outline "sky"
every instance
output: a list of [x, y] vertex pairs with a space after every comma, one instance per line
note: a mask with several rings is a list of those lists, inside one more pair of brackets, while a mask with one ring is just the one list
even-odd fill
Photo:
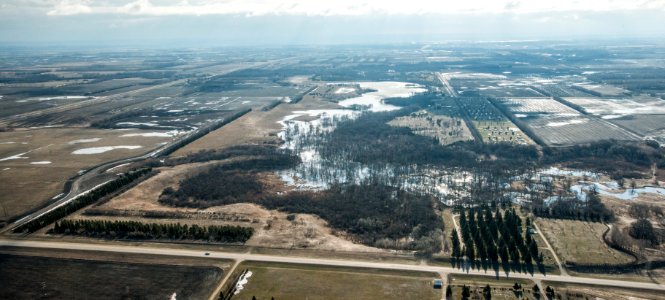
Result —
[[0, 45], [96, 45], [216, 46], [315, 44], [337, 44], [410, 43], [458, 41], [585, 39], [607, 39], [632, 38], [665, 39], [665, 0], [397, 0], [197, 0], [1, 0], [0, 5]]

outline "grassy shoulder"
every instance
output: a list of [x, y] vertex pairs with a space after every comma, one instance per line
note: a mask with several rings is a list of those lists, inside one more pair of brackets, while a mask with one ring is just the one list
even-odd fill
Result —
[[618, 300], [639, 299], [664, 299], [661, 291], [652, 291], [640, 289], [628, 289], [604, 286], [554, 282], [542, 281], [543, 286], [550, 286], [554, 289], [556, 299], [584, 300], [587, 299], [614, 299]]
[[233, 299], [272, 299], [327, 299], [442, 299], [442, 290], [432, 288], [433, 279], [439, 278], [438, 274], [433, 274], [418, 272], [402, 272], [368, 269], [342, 268], [311, 265], [296, 265], [276, 263], [250, 262], [244, 262], [237, 267], [237, 272], [247, 269], [252, 273], [244, 287]]
[[[488, 284], [490, 287], [491, 295], [491, 299], [498, 299], [502, 300], [515, 299], [535, 299], [533, 295], [533, 289], [536, 284], [532, 281], [527, 279], [509, 278], [500, 278], [484, 276], [464, 275], [449, 275], [449, 282], [452, 292], [452, 299], [461, 299], [463, 287], [465, 286], [469, 287], [469, 291], [472, 299], [482, 299], [483, 290]], [[517, 290], [514, 289], [516, 282], [521, 288]], [[481, 298], [474, 298], [476, 296]]]

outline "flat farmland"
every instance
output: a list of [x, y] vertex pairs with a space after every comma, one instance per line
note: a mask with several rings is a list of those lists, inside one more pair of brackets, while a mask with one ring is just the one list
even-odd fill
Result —
[[608, 122], [619, 125], [632, 131], [642, 136], [657, 136], [662, 135], [662, 133], [665, 128], [665, 114], [661, 115], [632, 115], [624, 116], [608, 120]]
[[62, 192], [63, 187], [67, 179], [75, 175], [81, 170], [86, 169], [104, 162], [141, 155], [173, 139], [173, 134], [164, 131], [87, 129], [79, 128], [41, 128], [0, 132], [0, 188], [0, 203], [3, 207], [0, 211], [0, 220], [6, 220], [24, 213], [36, 207]]
[[508, 98], [504, 99], [499, 99], [500, 103], [507, 107], [512, 112], [516, 114], [537, 115], [575, 116], [579, 115], [579, 113], [573, 109], [551, 98]]
[[610, 139], [621, 140], [637, 140], [637, 137], [629, 133], [625, 130], [604, 120], [595, 119], [581, 115], [577, 117], [543, 118], [533, 118], [525, 119], [524, 122], [528, 126], [547, 144], [551, 146], [570, 145]]
[[253, 297], [260, 299], [308, 299], [312, 300], [327, 299], [423, 299], [441, 299], [444, 291], [440, 289], [433, 289], [432, 284], [434, 279], [439, 278], [438, 274], [434, 274], [415, 272], [395, 272], [379, 270], [344, 268], [333, 268], [321, 266], [295, 265], [252, 262], [245, 262], [238, 266], [237, 271], [247, 269], [252, 273], [244, 287], [233, 299], [244, 300], [249, 300]]
[[665, 100], [658, 98], [643, 95], [641, 96], [618, 98], [577, 97], [568, 97], [563, 99], [582, 107], [589, 113], [602, 116], [607, 119], [615, 118], [628, 115], [642, 115], [646, 114], [650, 115], [661, 114], [665, 114]]
[[571, 145], [608, 139], [625, 140], [636, 140], [636, 137], [625, 130], [604, 120], [599, 119], [583, 115], [572, 108], [565, 105], [551, 98], [506, 98], [497, 101], [517, 119], [532, 130], [534, 135], [538, 136], [545, 144], [552, 146]]
[[2, 285], [0, 292], [0, 298], [5, 299], [168, 299], [172, 297], [179, 299], [207, 299], [221, 279], [224, 270], [217, 267], [192, 266], [120, 262], [25, 256], [9, 254], [0, 254], [0, 281]]

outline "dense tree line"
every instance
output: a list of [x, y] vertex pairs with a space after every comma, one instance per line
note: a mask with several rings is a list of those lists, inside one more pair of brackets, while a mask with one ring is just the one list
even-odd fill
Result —
[[550, 164], [561, 163], [573, 168], [584, 168], [606, 173], [615, 179], [624, 178], [638, 178], [643, 177], [650, 172], [650, 168], [652, 164], [659, 164], [665, 162], [665, 149], [661, 148], [655, 148], [648, 142], [628, 142], [605, 140], [582, 145], [576, 145], [568, 147], [556, 148], [543, 148], [543, 164], [548, 165]]
[[152, 172], [152, 168], [145, 168], [143, 169], [135, 170], [121, 175], [116, 179], [88, 192], [89, 193], [79, 196], [70, 202], [55, 209], [37, 218], [14, 229], [14, 232], [21, 233], [25, 232], [30, 233], [34, 232], [82, 208], [99, 200], [104, 197], [108, 196], [119, 190], [138, 179]]
[[254, 229], [250, 227], [230, 226], [229, 225], [219, 226], [215, 225], [205, 226], [181, 224], [162, 224], [152, 223], [148, 224], [135, 221], [116, 221], [94, 220], [63, 220], [55, 223], [51, 233], [57, 234], [74, 235], [104, 238], [136, 239], [204, 240], [209, 241], [229, 243], [244, 243], [252, 236]]
[[165, 164], [171, 166], [199, 162], [205, 162], [215, 160], [225, 160], [233, 157], [248, 156], [270, 156], [275, 157], [285, 155], [289, 157], [293, 155], [288, 149], [279, 149], [274, 145], [267, 145], [239, 145], [221, 149], [209, 149], [203, 150], [180, 157], [168, 158], [165, 162]]
[[596, 222], [611, 222], [614, 218], [614, 213], [602, 203], [597, 191], [593, 190], [587, 193], [586, 200], [577, 199], [577, 197], [565, 198], [561, 198], [548, 204], [543, 203], [539, 204], [534, 203], [532, 210], [535, 215], [541, 217], [550, 218], [565, 219], [582, 220]]
[[459, 220], [463, 247], [459, 239], [457, 230], [453, 230], [451, 237], [452, 241], [452, 257], [459, 261], [463, 256], [472, 262], [478, 260], [484, 263], [488, 261], [494, 263], [501, 262], [505, 265], [511, 263], [515, 265], [525, 264], [528, 268], [532, 268], [534, 263], [541, 264], [543, 259], [535, 240], [531, 236], [529, 230], [531, 225], [528, 217], [523, 230], [522, 221], [513, 208], [504, 210], [503, 214], [497, 209], [493, 210], [487, 205], [480, 207], [461, 212]]

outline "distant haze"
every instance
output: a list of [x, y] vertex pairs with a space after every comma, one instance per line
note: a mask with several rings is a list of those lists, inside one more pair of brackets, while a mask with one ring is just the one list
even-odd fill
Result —
[[665, 37], [665, 0], [541, 0], [519, 1], [494, 0], [436, 1], [412, 0], [405, 1], [299, 0], [231, 0], [221, 1], [199, 0], [3, 0], [0, 4], [0, 41], [3, 45], [24, 44], [144, 45], [165, 46], [207, 46], [324, 44], [436, 42], [458, 40], [569, 39], [653, 38], [660, 39]]

